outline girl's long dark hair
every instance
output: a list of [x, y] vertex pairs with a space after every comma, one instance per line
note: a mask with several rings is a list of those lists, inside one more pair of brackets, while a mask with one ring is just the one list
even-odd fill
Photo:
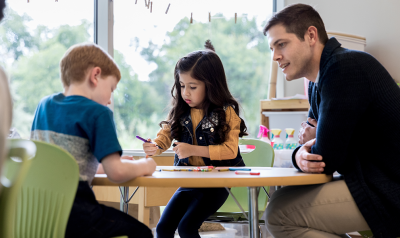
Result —
[[[171, 90], [172, 100], [172, 108], [169, 113], [167, 121], [162, 121], [159, 125], [168, 124], [171, 128], [171, 137], [179, 141], [182, 131], [182, 127], [180, 124], [180, 118], [190, 110], [190, 106], [184, 101], [181, 95], [181, 89], [179, 79], [179, 74], [186, 73], [190, 73], [191, 77], [205, 83], [205, 91], [206, 95], [203, 103], [201, 106], [205, 116], [212, 122], [210, 117], [212, 112], [217, 115], [219, 123], [214, 126], [216, 132], [219, 136], [219, 140], [213, 142], [219, 144], [225, 142], [227, 134], [231, 129], [227, 121], [224, 106], [231, 106], [239, 117], [239, 107], [238, 103], [233, 97], [229, 91], [223, 65], [214, 48], [208, 39], [205, 44], [205, 50], [195, 51], [180, 59], [177, 63], [174, 72], [175, 82]], [[241, 117], [240, 132], [239, 137], [247, 135], [247, 128], [243, 119]]]

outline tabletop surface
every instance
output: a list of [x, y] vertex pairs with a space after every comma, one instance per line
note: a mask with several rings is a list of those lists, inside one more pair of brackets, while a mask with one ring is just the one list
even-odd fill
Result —
[[[250, 167], [245, 168], [251, 168], [251, 172], [260, 172], [260, 175], [237, 175], [232, 171], [227, 171], [219, 172], [214, 169], [210, 172], [176, 171], [155, 171], [152, 176], [148, 176], [138, 177], [125, 183], [117, 184], [110, 181], [105, 174], [97, 174], [92, 182], [92, 186], [134, 186], [157, 187], [255, 187], [266, 186], [289, 185], [296, 185], [319, 184], [328, 182], [332, 180], [332, 175], [320, 174], [312, 174], [299, 172], [293, 168]], [[185, 168], [184, 166], [157, 166], [157, 170], [164, 169]], [[195, 166], [188, 166], [188, 168], [192, 168]]]

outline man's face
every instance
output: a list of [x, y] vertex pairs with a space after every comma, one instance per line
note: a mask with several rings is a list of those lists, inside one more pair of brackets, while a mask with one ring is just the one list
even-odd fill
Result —
[[289, 81], [303, 77], [306, 77], [310, 70], [310, 66], [312, 55], [310, 45], [306, 36], [304, 41], [300, 41], [294, 33], [287, 33], [285, 27], [280, 24], [272, 27], [268, 30], [268, 40], [271, 50], [273, 54], [273, 60], [277, 62], [282, 70], [287, 80]]

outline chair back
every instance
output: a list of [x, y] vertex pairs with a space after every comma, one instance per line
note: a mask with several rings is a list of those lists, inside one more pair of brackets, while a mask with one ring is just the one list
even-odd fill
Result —
[[5, 236], [8, 237], [23, 238], [39, 237], [43, 238], [58, 237], [64, 237], [69, 216], [76, 193], [79, 180], [79, 168], [74, 158], [65, 150], [57, 146], [43, 142], [37, 141], [33, 141], [37, 147], [36, 155], [27, 174], [22, 186], [20, 194], [17, 198], [16, 221], [14, 227], [14, 236]]
[[[245, 153], [241, 154], [244, 162], [248, 167], [272, 167], [274, 162], [274, 151], [270, 144], [264, 141], [256, 139], [240, 139], [239, 142], [240, 145], [254, 145], [255, 149], [249, 153]], [[232, 193], [246, 212], [249, 210], [248, 205], [248, 191], [247, 187], [234, 187], [230, 189]], [[216, 213], [237, 213], [238, 217], [242, 215], [241, 210], [230, 195], [224, 204]], [[258, 199], [259, 217], [261, 217], [267, 205], [268, 198], [264, 191], [260, 191]], [[266, 187], [266, 190], [269, 191], [269, 187]]]
[[3, 166], [3, 171], [0, 180], [0, 186], [2, 186], [2, 191], [0, 195], [0, 237], [15, 237], [13, 228], [15, 224], [16, 218], [17, 197], [19, 196], [22, 185], [30, 167], [32, 159], [35, 155], [36, 151], [36, 147], [33, 142], [19, 139], [15, 139], [13, 140], [9, 140], [9, 151]]

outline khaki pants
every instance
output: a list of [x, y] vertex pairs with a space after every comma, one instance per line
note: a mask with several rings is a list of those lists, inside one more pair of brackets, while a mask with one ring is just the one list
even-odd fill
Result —
[[270, 233], [276, 238], [301, 238], [305, 237], [310, 238], [331, 238], [344, 237], [343, 234], [355, 231], [362, 231], [370, 229], [360, 212], [352, 197], [344, 180], [335, 181], [320, 185], [296, 186], [288, 186], [278, 190], [274, 193], [267, 208], [267, 219], [266, 226]]

